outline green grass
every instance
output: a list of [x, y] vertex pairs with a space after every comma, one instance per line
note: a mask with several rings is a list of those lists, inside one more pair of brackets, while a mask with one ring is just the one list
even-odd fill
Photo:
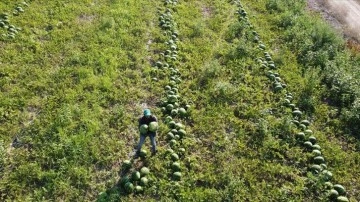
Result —
[[[252, 40], [251, 30], [235, 14], [237, 6], [230, 2], [206, 0], [180, 1], [172, 13], [179, 32], [179, 61], [177, 66], [183, 77], [178, 90], [184, 101], [191, 104], [190, 117], [183, 121], [188, 135], [182, 143], [186, 151], [181, 160], [183, 178], [177, 186], [169, 178], [169, 157], [164, 154], [168, 146], [165, 140], [167, 130], [158, 103], [164, 96], [164, 86], [169, 82], [165, 74], [152, 72], [152, 65], [159, 60], [159, 53], [166, 50], [165, 38], [159, 26], [158, 17], [165, 9], [162, 1], [109, 0], [65, 2], [56, 1], [44, 2], [35, 0], [30, 2], [24, 13], [10, 18], [11, 23], [22, 28], [13, 40], [0, 40], [0, 125], [1, 141], [0, 150], [0, 200], [5, 201], [38, 201], [42, 200], [89, 201], [159, 201], [276, 201], [326, 201], [325, 189], [307, 171], [311, 156], [292, 140], [292, 136], [297, 130], [289, 122], [291, 118], [289, 109], [282, 106], [283, 93], [273, 93], [270, 82], [255, 60], [264, 54]], [[323, 37], [341, 48], [343, 43], [319, 18], [306, 12], [303, 1], [296, 2], [291, 9], [284, 1], [263, 0], [259, 1], [243, 1], [251, 22], [269, 51], [290, 91], [294, 94], [295, 102], [312, 122], [311, 128], [318, 140], [330, 171], [334, 174], [334, 182], [344, 185], [352, 202], [360, 199], [359, 140], [342, 128], [348, 122], [338, 114], [342, 109], [323, 101], [331, 98], [324, 82], [327, 65], [322, 68], [314, 65], [316, 61], [303, 61], [302, 56], [306, 48], [289, 39], [289, 33], [302, 26], [304, 30], [296, 35], [311, 43], [314, 37]], [[137, 120], [144, 107], [150, 107], [153, 113], [160, 118], [160, 130], [158, 136], [159, 154], [142, 162], [151, 170], [151, 182], [143, 194], [124, 194], [118, 186], [122, 161], [127, 159], [138, 139]], [[0, 12], [11, 13], [16, 3], [5, 1], [0, 3]], [[277, 24], [283, 15], [292, 20], [288, 28], [281, 28]], [[338, 48], [336, 60], [324, 59], [341, 65], [342, 49]], [[311, 35], [311, 25], [323, 30], [323, 35]], [[353, 72], [353, 64], [358, 64], [358, 56], [354, 56], [347, 68]], [[16, 136], [20, 143], [13, 147], [9, 146]], [[319, 49], [311, 51], [317, 53], [323, 51], [321, 44]], [[151, 81], [152, 77], [158, 77], [158, 82]], [[149, 149], [148, 139], [144, 148]]]

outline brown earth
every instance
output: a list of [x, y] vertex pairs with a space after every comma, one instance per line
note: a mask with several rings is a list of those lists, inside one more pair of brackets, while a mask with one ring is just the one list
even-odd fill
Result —
[[348, 46], [353, 49], [360, 51], [360, 1], [358, 0], [308, 0], [308, 8], [321, 14], [325, 20], [329, 22], [334, 28], [342, 32], [347, 40]]

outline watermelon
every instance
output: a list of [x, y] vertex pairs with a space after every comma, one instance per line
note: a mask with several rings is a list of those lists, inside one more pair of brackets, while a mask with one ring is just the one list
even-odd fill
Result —
[[181, 172], [174, 172], [173, 175], [174, 180], [180, 181], [178, 180], [180, 180], [182, 176]]
[[175, 152], [171, 149], [167, 149], [166, 152], [166, 154], [171, 154]]
[[331, 189], [328, 194], [329, 198], [334, 199], [338, 197], [339, 195], [338, 191], [334, 189]]
[[[302, 131], [305, 131], [307, 127], [306, 126], [306, 125], [300, 123], [298, 126]], [[306, 134], [306, 133], [305, 132], [305, 134]]]
[[178, 123], [175, 124], [175, 127], [178, 131], [179, 129], [183, 129], [186, 127], [184, 125], [178, 122]]
[[125, 185], [125, 190], [129, 193], [133, 192], [134, 190], [134, 186], [131, 182], [127, 182]]
[[327, 169], [327, 165], [323, 163], [319, 165], [324, 169]]
[[146, 158], [145, 157], [147, 156], [147, 152], [144, 150], [140, 150], [140, 157]]
[[303, 132], [307, 135], [309, 135], [313, 134], [313, 131], [309, 129], [308, 129]]
[[173, 167], [171, 168], [175, 171], [180, 171], [181, 169], [180, 164], [178, 162], [174, 162], [171, 167]]
[[123, 165], [122, 165], [124, 169], [129, 169], [131, 166], [131, 161], [129, 160], [125, 160], [124, 162], [123, 160]]
[[179, 135], [175, 135], [174, 138], [176, 140], [180, 140], [181, 137]]
[[150, 171], [149, 170], [147, 167], [142, 167], [140, 171], [141, 175], [142, 176], [144, 176], [148, 175]]
[[317, 165], [312, 165], [310, 168], [311, 170], [317, 173], [319, 173], [321, 170], [322, 169], [321, 166]]
[[181, 138], [185, 136], [186, 135], [186, 131], [182, 129], [178, 130], [178, 133]]
[[146, 177], [142, 177], [140, 180], [140, 183], [142, 186], [146, 186], [148, 183], [148, 179]]
[[173, 110], [174, 106], [173, 104], [169, 104], [166, 106], [166, 110], [170, 111]]
[[158, 123], [156, 122], [150, 122], [149, 127], [149, 131], [154, 132], [156, 132], [158, 129]]
[[170, 146], [173, 147], [177, 144], [177, 141], [174, 139], [173, 138], [170, 142]]
[[173, 133], [169, 132], [167, 134], [167, 139], [170, 140], [174, 139], [175, 137]]
[[120, 181], [120, 184], [124, 186], [126, 186], [124, 185], [130, 181], [130, 177], [127, 175], [123, 177], [122, 177]]
[[349, 199], [347, 197], [343, 196], [339, 196], [338, 198], [337, 196], [337, 202], [349, 202]]
[[345, 195], [346, 194], [346, 190], [345, 189], [342, 185], [338, 184], [336, 184], [332, 187], [337, 191], [339, 191], [337, 192], [341, 195]]
[[315, 148], [312, 152], [313, 155], [316, 156], [321, 156], [321, 151], [320, 151], [316, 149]]
[[292, 112], [293, 116], [301, 116], [302, 114], [303, 113], [299, 110], [295, 110]]
[[321, 156], [318, 156], [314, 157], [314, 162], [317, 164], [321, 164], [325, 162], [324, 158]]
[[175, 161], [179, 160], [179, 156], [175, 153], [171, 154], [171, 158], [174, 162]]
[[310, 121], [306, 120], [302, 120], [301, 123], [302, 124], [306, 125], [307, 126], [311, 125], [310, 124]]
[[186, 116], [187, 113], [185, 109], [184, 108], [180, 108], [179, 111], [179, 115], [182, 116]]
[[140, 127], [140, 133], [143, 134], [147, 134], [148, 130], [148, 125], [144, 124], [143, 123]]
[[179, 148], [179, 150], [178, 151], [183, 154], [184, 154], [186, 150], [184, 149], [186, 148]]
[[178, 130], [176, 129], [172, 129], [171, 131], [174, 135], [178, 134]]
[[132, 173], [132, 180], [135, 181], [140, 180], [141, 175], [140, 172], [136, 171]]
[[332, 179], [333, 175], [330, 171], [326, 170], [323, 170], [322, 172], [324, 176], [324, 178], [327, 182], [328, 181]]
[[310, 141], [306, 141], [305, 143], [304, 141], [304, 146], [309, 149], [312, 148], [313, 145], [312, 144]]
[[296, 134], [296, 138], [301, 140], [305, 140], [305, 134], [302, 132], [300, 132]]
[[177, 109], [173, 109], [172, 111], [171, 109], [171, 115], [173, 116], [177, 116], [178, 112], [178, 110]]
[[139, 193], [143, 191], [143, 188], [141, 186], [137, 185], [135, 188], [136, 193]]
[[314, 136], [310, 136], [309, 139], [310, 143], [311, 141], [313, 145], [314, 144], [316, 143], [316, 138]]
[[170, 103], [174, 103], [178, 101], [177, 96], [173, 95], [169, 95], [168, 98], [168, 102]]
[[168, 125], [169, 125], [170, 128], [175, 128], [175, 121], [170, 121]]
[[330, 182], [325, 182], [324, 184], [327, 189], [332, 189], [333, 188], [333, 184]]
[[311, 147], [314, 149], [321, 150], [321, 147], [317, 144], [315, 144]]
[[282, 83], [277, 83], [274, 88], [275, 92], [278, 92], [282, 90], [283, 88], [281, 84]]

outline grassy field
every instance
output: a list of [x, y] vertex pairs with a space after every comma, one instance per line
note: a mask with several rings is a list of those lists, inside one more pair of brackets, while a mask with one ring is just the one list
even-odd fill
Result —
[[[322, 177], [309, 171], [313, 157], [293, 136], [301, 130], [293, 124], [292, 110], [284, 106], [285, 91], [292, 92], [295, 104], [304, 112], [302, 118], [311, 121], [310, 128], [314, 133], [329, 170], [333, 175], [332, 183], [345, 186], [350, 201], [360, 201], [360, 144], [356, 114], [360, 108], [357, 104], [359, 93], [356, 87], [358, 77], [357, 70], [360, 60], [359, 54], [347, 50], [345, 43], [319, 16], [306, 12], [304, 1], [289, 2], [284, 0], [237, 1], [197, 0], [180, 1], [175, 5], [157, 1], [110, 0], [48, 1], [32, 0], [23, 5], [13, 1], [0, 1], [0, 13], [8, 13], [9, 24], [19, 28], [13, 38], [5, 28], [0, 28], [0, 135], [0, 201], [241, 201], [329, 201]], [[178, 161], [181, 166], [182, 179], [176, 183], [171, 177], [171, 161], [168, 154], [169, 144], [166, 138], [169, 129], [166, 123], [167, 116], [161, 108], [161, 102], [166, 96], [164, 88], [171, 80], [168, 70], [156, 70], [155, 66], [169, 47], [169, 37], [159, 25], [159, 17], [166, 12], [172, 13], [173, 26], [178, 32], [177, 59], [170, 64], [180, 72], [182, 81], [178, 86], [181, 103], [190, 105], [188, 118], [173, 118], [184, 124], [187, 135], [179, 142], [185, 150]], [[123, 162], [129, 159], [139, 136], [137, 121], [144, 108], [150, 108], [159, 119], [160, 129], [157, 138], [159, 150], [157, 156], [135, 161], [131, 170], [146, 166], [150, 169], [149, 184], [141, 193], [126, 194], [121, 184]], [[264, 51], [269, 52], [286, 87], [282, 92], [275, 92], [264, 68], [259, 63], [259, 57], [264, 57]], [[249, 22], [239, 17], [240, 4], [246, 11]], [[262, 51], [255, 40], [254, 30], [266, 48]], [[24, 11], [12, 14], [20, 4]], [[149, 151], [149, 139], [143, 147]]]

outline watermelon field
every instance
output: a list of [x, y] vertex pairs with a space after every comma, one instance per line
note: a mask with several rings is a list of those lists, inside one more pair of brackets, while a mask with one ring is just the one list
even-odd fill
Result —
[[[84, 0], [20, 1], [2, 0], [0, 4], [0, 201], [219, 201], [325, 201], [360, 202], [360, 54], [357, 49], [348, 46], [347, 40], [322, 19], [320, 14], [308, 10], [306, 0]], [[157, 155], [151, 155], [148, 137], [138, 158], [132, 158], [139, 139], [138, 119], [147, 108], [158, 118], [157, 145]], [[140, 130], [154, 130], [157, 125], [151, 125]]]

